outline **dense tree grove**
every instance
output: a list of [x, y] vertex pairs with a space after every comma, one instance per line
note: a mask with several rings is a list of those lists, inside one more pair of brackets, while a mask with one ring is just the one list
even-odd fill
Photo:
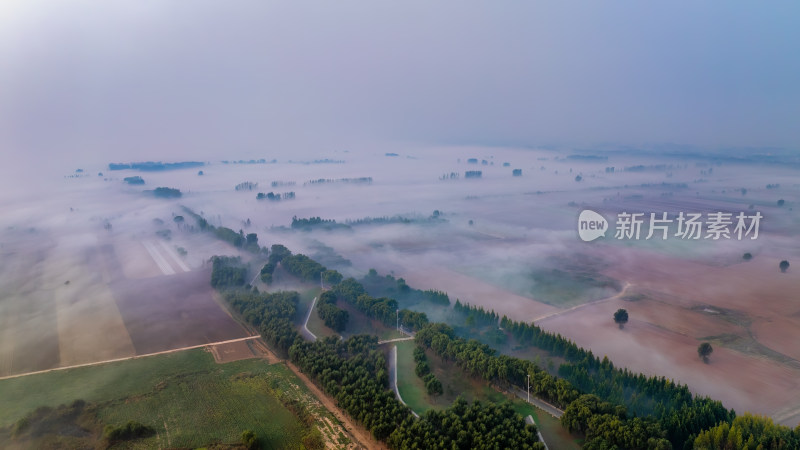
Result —
[[534, 346], [564, 358], [568, 361], [559, 367], [558, 374], [582, 392], [593, 393], [605, 401], [625, 406], [630, 413], [637, 416], [652, 416], [657, 419], [673, 446], [680, 449], [694, 435], [720, 422], [733, 420], [734, 412], [726, 409], [720, 402], [704, 397], [694, 397], [686, 385], [681, 385], [663, 377], [650, 377], [624, 369], [618, 369], [606, 358], [601, 359], [558, 334], [547, 332], [535, 325], [513, 321], [504, 316], [500, 326], [511, 333], [520, 344]]
[[441, 395], [443, 392], [443, 387], [441, 382], [436, 378], [434, 374], [430, 373], [430, 367], [427, 360], [427, 357], [424, 351], [421, 347], [417, 346], [414, 350], [413, 356], [416, 363], [415, 374], [422, 379], [425, 384], [426, 390], [429, 395]]
[[270, 249], [269, 258], [269, 263], [276, 264], [280, 262], [285, 257], [291, 255], [291, 251], [286, 247], [280, 244], [273, 244]]
[[145, 184], [145, 182], [141, 176], [132, 176], [130, 177], [126, 177], [122, 180], [125, 182], [132, 185], [141, 185]]
[[[564, 424], [571, 430], [586, 433], [588, 448], [600, 449], [611, 448], [642, 449], [666, 449], [672, 447], [659, 423], [654, 420], [646, 421], [636, 418], [626, 420], [626, 410], [624, 406], [603, 402], [596, 396], [582, 397], [577, 389], [565, 379], [553, 377], [530, 361], [497, 354], [494, 349], [473, 339], [467, 340], [456, 336], [451, 328], [443, 324], [432, 324], [417, 333], [415, 340], [418, 344], [431, 349], [445, 361], [453, 361], [468, 374], [502, 386], [524, 386], [529, 373], [531, 393], [560, 407], [565, 409]], [[597, 407], [590, 407], [594, 403]]]
[[331, 219], [321, 219], [320, 217], [302, 218], [298, 219], [295, 215], [292, 220], [291, 227], [293, 230], [309, 231], [316, 228], [320, 228], [329, 230], [337, 228], [349, 228], [349, 226], [344, 224], [337, 224], [335, 220]]
[[526, 425], [522, 417], [514, 412], [508, 404], [483, 404], [477, 401], [470, 405], [464, 399], [459, 397], [450, 408], [443, 411], [430, 410], [424, 414], [420, 420], [409, 419], [389, 437], [388, 442], [392, 448], [407, 449], [545, 449], [544, 445], [538, 441], [536, 428], [531, 425]]
[[341, 183], [362, 184], [371, 184], [373, 180], [372, 177], [360, 177], [356, 178], [349, 178], [327, 179], [322, 178], [318, 179], [310, 180], [304, 183], [304, 186], [309, 184], [313, 185], [318, 184]]
[[156, 197], [165, 198], [180, 198], [182, 195], [181, 191], [178, 189], [166, 187], [158, 187], [152, 192]]
[[475, 307], [468, 304], [463, 304], [457, 299], [453, 310], [461, 314], [465, 317], [465, 323], [469, 326], [475, 326], [480, 327], [493, 325], [496, 326], [500, 320], [499, 315], [492, 310], [488, 311], [481, 307]]
[[215, 236], [221, 240], [225, 241], [236, 247], [241, 247], [245, 241], [245, 239], [243, 235], [229, 228], [223, 227], [216, 227], [213, 231]]
[[273, 277], [273, 273], [275, 269], [275, 264], [269, 262], [264, 265], [260, 271], [260, 278], [264, 283], [268, 285], [272, 283]]
[[800, 425], [793, 430], [785, 426], [774, 424], [771, 418], [753, 415], [746, 413], [742, 416], [737, 417], [730, 423], [724, 422], [699, 434], [694, 442], [694, 448], [700, 450], [729, 449], [764, 450], [787, 450], [800, 448]]
[[369, 273], [360, 281], [370, 294], [377, 297], [393, 297], [400, 301], [409, 303], [422, 302], [429, 302], [438, 305], [449, 306], [450, 302], [448, 295], [444, 292], [436, 290], [421, 290], [412, 288], [401, 278], [397, 279], [391, 275], [381, 276], [374, 269], [370, 269]]
[[258, 183], [256, 182], [252, 182], [246, 181], [236, 185], [235, 188], [236, 191], [240, 191], [244, 190], [251, 191], [257, 188], [258, 187]]
[[109, 163], [109, 169], [113, 171], [114, 170], [135, 169], [143, 171], [161, 171], [199, 167], [204, 166], [203, 162], [188, 161], [172, 163], [155, 162], [150, 161], [146, 162], [120, 163]]
[[318, 316], [324, 321], [325, 325], [338, 332], [343, 331], [346, 327], [349, 317], [349, 313], [346, 311], [341, 309], [336, 306], [337, 296], [330, 291], [325, 291], [320, 295], [317, 307]]
[[334, 337], [325, 338], [314, 342], [306, 342], [299, 338], [290, 349], [290, 357], [302, 370], [336, 400], [339, 406], [368, 429], [378, 440], [385, 440], [395, 428], [400, 427], [405, 419], [411, 416], [409, 409], [401, 404], [387, 388], [388, 376], [385, 357], [377, 348], [377, 336], [358, 335], [344, 341]]
[[397, 322], [398, 318], [401, 325], [416, 331], [429, 323], [425, 313], [403, 309], [399, 310], [398, 304], [395, 299], [385, 297], [375, 298], [366, 293], [364, 286], [353, 278], [348, 278], [333, 287], [331, 290], [337, 297], [349, 303], [368, 316], [376, 319], [388, 326], [394, 326]]
[[234, 290], [230, 289], [222, 292], [223, 298], [249, 323], [257, 328], [268, 343], [281, 354], [287, 355], [290, 347], [296, 340], [301, 339], [294, 327], [292, 321], [295, 315], [299, 296], [294, 292], [259, 293], [243, 289]]
[[208, 224], [207, 220], [190, 209], [184, 206], [182, 208], [186, 214], [194, 218], [196, 222], [198, 227], [201, 231], [205, 231], [210, 228], [214, 228]]
[[581, 394], [567, 381], [550, 375], [530, 361], [498, 354], [494, 349], [476, 340], [457, 337], [453, 329], [445, 324], [435, 323], [427, 326], [416, 333], [415, 342], [424, 348], [429, 348], [445, 361], [452, 361], [468, 375], [491, 382], [501, 386], [524, 386], [530, 373], [531, 393], [564, 409]]
[[264, 200], [277, 201], [293, 199], [295, 198], [295, 192], [291, 191], [292, 192], [284, 192], [283, 194], [279, 193], [272, 192], [266, 193], [258, 192], [256, 199], [259, 200]]
[[[281, 266], [289, 273], [299, 278], [304, 281], [311, 282], [319, 282], [323, 273], [327, 271], [328, 269], [307, 256], [302, 254], [290, 254], [283, 257], [281, 261]], [[335, 276], [327, 275], [330, 277], [336, 278]], [[341, 279], [341, 274], [338, 278]]]
[[244, 286], [247, 269], [241, 262], [241, 257], [212, 256], [212, 268], [211, 283], [212, 287], [217, 288]]

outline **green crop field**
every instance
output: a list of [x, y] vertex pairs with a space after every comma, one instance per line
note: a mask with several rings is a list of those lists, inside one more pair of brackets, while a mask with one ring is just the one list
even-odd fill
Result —
[[235, 443], [240, 441], [242, 430], [253, 430], [266, 448], [299, 448], [303, 437], [311, 429], [281, 403], [274, 393], [282, 393], [305, 404], [314, 413], [330, 415], [315, 400], [300, 381], [282, 364], [268, 365], [264, 360], [252, 359], [216, 365], [211, 354], [200, 349], [94, 366], [64, 370], [0, 381], [0, 427], [8, 427], [39, 406], [54, 407], [80, 399], [95, 405], [96, 417], [100, 424], [121, 425], [132, 420], [154, 427], [157, 434], [134, 442], [136, 447], [197, 447], [215, 443]]

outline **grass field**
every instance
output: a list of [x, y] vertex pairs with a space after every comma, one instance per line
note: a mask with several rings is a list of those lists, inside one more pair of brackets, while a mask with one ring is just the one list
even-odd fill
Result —
[[566, 429], [562, 427], [558, 419], [530, 404], [520, 399], [515, 399], [512, 404], [513, 409], [518, 413], [524, 417], [531, 415], [549, 448], [556, 449], [577, 450], [581, 448], [581, 439], [571, 435]]
[[197, 447], [215, 443], [235, 443], [240, 441], [242, 430], [253, 430], [266, 448], [299, 448], [303, 437], [310, 429], [276, 397], [276, 393], [304, 404], [309, 412], [318, 415], [317, 425], [322, 428], [335, 419], [322, 407], [299, 380], [282, 364], [269, 365], [260, 359], [243, 360], [220, 365], [215, 363], [211, 354], [199, 349], [96, 366], [53, 372], [0, 381], [0, 427], [7, 427], [39, 406], [56, 406], [82, 399], [95, 405], [99, 423], [121, 425], [132, 419], [155, 428], [156, 435], [135, 442], [135, 447]]

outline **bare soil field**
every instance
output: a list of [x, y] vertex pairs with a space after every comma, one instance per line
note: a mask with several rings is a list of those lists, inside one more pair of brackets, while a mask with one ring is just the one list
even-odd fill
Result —
[[0, 376], [45, 369], [57, 365], [59, 361], [59, 345], [57, 327], [57, 311], [53, 291], [40, 289], [44, 272], [44, 262], [50, 249], [42, 247], [33, 249], [27, 247], [31, 242], [26, 239], [18, 239], [11, 243], [4, 243], [0, 257], [5, 261], [14, 261], [16, 264], [0, 265]]
[[130, 334], [137, 354], [151, 353], [175, 348], [238, 338], [247, 336], [245, 330], [220, 308], [213, 298], [210, 283], [210, 268], [166, 276], [156, 277], [143, 280], [120, 280], [112, 283], [111, 288], [127, 329]]
[[234, 342], [209, 346], [209, 350], [217, 363], [224, 363], [241, 360], [254, 358], [258, 356], [252, 351], [248, 341], [237, 341], [239, 342]]
[[[124, 324], [115, 300], [107, 283], [110, 279], [100, 247], [87, 247], [80, 250], [67, 248], [47, 261], [51, 273], [69, 281], [69, 285], [63, 285], [53, 291], [57, 313], [60, 356], [60, 366], [67, 366], [131, 356], [135, 353], [133, 344]], [[64, 273], [58, 273], [58, 268], [64, 268]]]
[[[800, 279], [788, 273], [784, 274], [777, 269], [778, 258], [761, 255], [749, 262], [714, 265], [628, 248], [606, 272], [610, 276], [630, 282], [635, 286], [634, 294], [576, 309], [538, 322], [545, 329], [558, 332], [599, 355], [606, 354], [616, 363], [644, 373], [663, 375], [689, 385], [695, 392], [721, 400], [729, 407], [774, 416], [783, 423], [794, 427], [800, 418], [797, 413], [776, 414], [800, 403], [800, 363], [795, 344], [800, 341], [800, 329], [795, 318], [800, 308], [794, 293], [800, 288]], [[710, 340], [716, 348], [709, 364], [705, 364], [697, 357], [696, 348], [704, 340]], [[611, 318], [616, 308], [627, 308], [632, 319], [621, 331]]]

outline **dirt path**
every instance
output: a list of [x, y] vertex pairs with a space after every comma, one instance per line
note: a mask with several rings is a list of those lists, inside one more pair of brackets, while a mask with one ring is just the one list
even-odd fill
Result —
[[627, 291], [632, 285], [628, 282], [626, 282], [622, 290], [618, 293], [613, 296], [600, 299], [585, 303], [563, 310], [552, 312], [535, 318], [532, 322], [537, 324], [541, 321], [549, 318], [558, 316], [569, 313], [578, 309], [604, 302], [611, 301], [620, 298], [625, 295]]
[[348, 415], [341, 411], [332, 399], [320, 389], [303, 373], [293, 364], [289, 361], [284, 362], [296, 376], [300, 379], [328, 410], [332, 412], [336, 417], [344, 426], [361, 448], [368, 449], [388, 449], [385, 445], [376, 440], [370, 433], [358, 424], [355, 423]]

